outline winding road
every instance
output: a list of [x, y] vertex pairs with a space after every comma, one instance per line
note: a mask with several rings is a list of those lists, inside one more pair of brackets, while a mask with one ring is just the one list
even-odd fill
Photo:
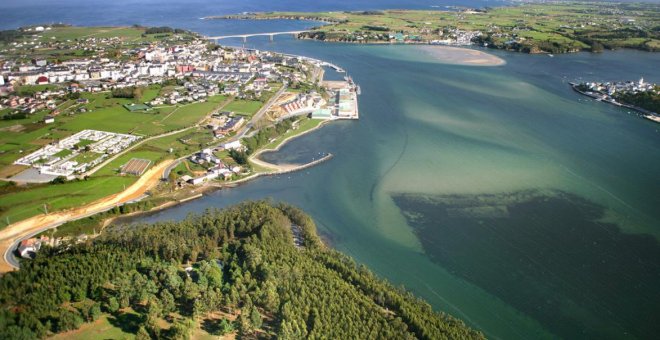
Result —
[[82, 207], [43, 215], [35, 216], [19, 222], [12, 224], [0, 231], [0, 251], [3, 255], [3, 261], [0, 262], [0, 273], [5, 273], [18, 268], [18, 264], [12, 252], [18, 245], [20, 241], [62, 224], [69, 221], [87, 217], [142, 198], [146, 192], [156, 186], [161, 179], [161, 175], [164, 169], [168, 167], [173, 161], [167, 160], [158, 164], [149, 170], [132, 185], [122, 192], [98, 200]]

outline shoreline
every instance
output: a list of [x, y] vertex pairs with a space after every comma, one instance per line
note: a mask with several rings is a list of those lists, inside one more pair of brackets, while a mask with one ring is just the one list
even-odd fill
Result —
[[[261, 149], [250, 157], [250, 161], [262, 166], [269, 168], [273, 171], [262, 171], [234, 181], [224, 183], [212, 181], [205, 184], [194, 190], [195, 194], [178, 200], [170, 201], [154, 207], [147, 211], [137, 211], [127, 214], [109, 217], [100, 222], [102, 231], [105, 227], [123, 219], [132, 219], [163, 211], [202, 197], [209, 193], [226, 188], [234, 188], [263, 176], [273, 176], [303, 170], [331, 159], [335, 156], [329, 152], [325, 157], [304, 164], [280, 166], [257, 159], [261, 153], [277, 151], [287, 143], [296, 138], [303, 136], [323, 127], [328, 121], [323, 121], [316, 126], [299, 134], [293, 135], [286, 138], [275, 148]], [[125, 191], [101, 199], [88, 205], [46, 215], [35, 216], [8, 226], [0, 231], [0, 250], [3, 254], [3, 260], [0, 264], [0, 275], [10, 271], [19, 269], [7, 258], [11, 256], [17, 257], [13, 253], [18, 243], [25, 239], [33, 237], [68, 222], [95, 215], [104, 211], [100, 210], [89, 213], [81, 213], [116, 196], [124, 195]], [[175, 160], [166, 160], [154, 166], [150, 171], [165, 169], [172, 164]], [[112, 209], [120, 203], [115, 203], [101, 209], [107, 210]], [[143, 176], [126, 191], [131, 190], [132, 186], [137, 186], [142, 178], [151, 179]], [[155, 171], [157, 175], [158, 183], [163, 171]], [[122, 203], [130, 202], [136, 198], [132, 199]]]
[[272, 148], [267, 148], [261, 149], [249, 157], [249, 161], [261, 166], [273, 169], [276, 171], [286, 170], [286, 166], [274, 164], [264, 161], [259, 158], [260, 155], [267, 152], [276, 152], [280, 150], [283, 146], [292, 140], [310, 133], [315, 131], [321, 128], [330, 121], [326, 120], [321, 122], [316, 126], [299, 134], [292, 135], [282, 140], [276, 147]]
[[[578, 84], [574, 83], [569, 83], [569, 84], [575, 92], [593, 99], [600, 102], [605, 102], [615, 106], [628, 108], [638, 112], [637, 116], [650, 120], [657, 123], [660, 123], [660, 120], [655, 120], [660, 119], [660, 115], [657, 113], [634, 105], [622, 102], [607, 100], [596, 94], [590, 94], [577, 88]], [[657, 119], [648, 118], [649, 116], [655, 118]]]

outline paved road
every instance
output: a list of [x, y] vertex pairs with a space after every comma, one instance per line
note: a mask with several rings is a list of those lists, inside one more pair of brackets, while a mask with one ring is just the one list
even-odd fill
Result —
[[244, 137], [249, 130], [253, 127], [255, 123], [259, 121], [263, 116], [277, 100], [283, 92], [284, 93], [288, 88], [288, 84], [284, 84], [269, 100], [260, 110], [255, 113], [248, 124], [238, 133], [233, 137], [222, 143], [226, 143], [238, 140]]

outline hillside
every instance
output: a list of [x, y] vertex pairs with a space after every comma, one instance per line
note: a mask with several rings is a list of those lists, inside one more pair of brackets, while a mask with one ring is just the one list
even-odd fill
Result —
[[[325, 247], [317, 236], [312, 220], [296, 208], [264, 202], [251, 202], [223, 210], [210, 210], [200, 216], [192, 216], [183, 221], [133, 227], [114, 227], [92, 241], [41, 251], [36, 259], [22, 263], [22, 270], [4, 275], [0, 280], [0, 339], [42, 338], [66, 331], [66, 338], [83, 338], [91, 336], [88, 329], [98, 328], [93, 336], [99, 338], [116, 337], [187, 339], [232, 334], [245, 338], [323, 338], [346, 339], [387, 338], [408, 339], [483, 338], [482, 334], [469, 328], [453, 317], [433, 311], [428, 304], [378, 278], [363, 266], [358, 266], [348, 257]], [[90, 328], [84, 322], [95, 322]]]

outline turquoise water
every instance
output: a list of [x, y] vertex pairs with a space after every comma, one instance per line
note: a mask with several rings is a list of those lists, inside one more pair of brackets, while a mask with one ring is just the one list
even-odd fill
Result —
[[257, 180], [233, 189], [219, 191], [199, 200], [141, 219], [147, 221], [182, 218], [188, 213], [250, 199], [272, 198], [297, 204], [311, 214], [334, 247], [350, 255], [393, 282], [403, 284], [439, 309], [451, 313], [485, 332], [489, 337], [512, 339], [547, 338], [647, 338], [656, 333], [660, 299], [660, 253], [658, 244], [660, 213], [660, 125], [629, 114], [624, 109], [586, 99], [570, 90], [567, 81], [636, 79], [642, 76], [649, 81], [660, 82], [659, 55], [633, 51], [549, 56], [496, 53], [508, 63], [500, 67], [479, 67], [448, 65], [432, 60], [412, 46], [357, 46], [282, 39], [273, 43], [256, 39], [251, 42], [253, 47], [297, 53], [328, 60], [343, 66], [362, 87], [359, 122], [336, 122], [286, 145], [268, 160], [307, 161], [321, 152], [332, 152], [336, 158], [303, 172]]

